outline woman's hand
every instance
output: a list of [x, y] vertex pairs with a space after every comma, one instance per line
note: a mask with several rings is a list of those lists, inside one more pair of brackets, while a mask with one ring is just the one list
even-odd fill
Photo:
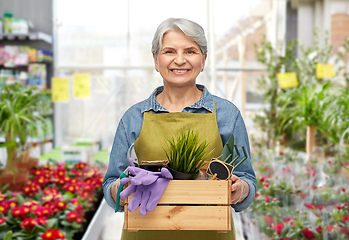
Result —
[[206, 171], [207, 170], [201, 169], [200, 168], [198, 178], [196, 179], [201, 180], [207, 180], [207, 176]]
[[[120, 179], [118, 179], [112, 184], [111, 189], [111, 194], [114, 201], [116, 202], [117, 191], [119, 187], [120, 183]], [[120, 201], [119, 206], [124, 206], [125, 204], [124, 200], [120, 198]]]
[[236, 175], [232, 175], [231, 179], [232, 183], [231, 190], [231, 199], [232, 204], [236, 204], [241, 202], [248, 196], [249, 192], [249, 186], [246, 182], [242, 180], [238, 177]]

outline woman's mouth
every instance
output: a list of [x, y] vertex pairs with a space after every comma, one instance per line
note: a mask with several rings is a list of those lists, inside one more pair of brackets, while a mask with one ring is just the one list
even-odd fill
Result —
[[170, 70], [175, 73], [184, 73], [189, 71], [190, 70], [182, 69], [181, 70], [175, 69]]

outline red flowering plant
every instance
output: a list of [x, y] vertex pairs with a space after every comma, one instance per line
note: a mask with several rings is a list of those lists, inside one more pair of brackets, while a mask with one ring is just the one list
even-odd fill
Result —
[[327, 186], [322, 186], [320, 187], [315, 187], [311, 190], [313, 190], [313, 198], [312, 200], [314, 204], [328, 205], [332, 205], [337, 203], [339, 199], [338, 200], [338, 195], [333, 193], [338, 192], [333, 187]]
[[295, 200], [300, 190], [295, 187], [292, 183], [291, 185], [292, 181], [277, 177], [266, 177], [262, 176], [258, 179], [257, 183], [257, 187], [259, 195], [267, 196], [271, 199], [277, 199], [277, 204], [282, 207], [283, 206], [287, 206], [295, 204]]
[[328, 222], [328, 226], [331, 226], [331, 230], [329, 234], [332, 237], [336, 237], [336, 239], [348, 239], [349, 237], [349, 216], [348, 203], [344, 203], [340, 205], [338, 205], [328, 214], [332, 217], [330, 217]]
[[270, 199], [268, 195], [260, 195], [257, 193], [254, 200], [254, 204], [252, 205], [251, 205], [249, 213], [252, 220], [252, 223], [258, 227], [262, 232], [268, 236], [272, 235], [273, 230], [272, 229], [272, 224], [277, 221], [277, 219], [282, 217], [278, 215], [281, 213], [276, 198]]
[[314, 162], [310, 161], [306, 162], [304, 157], [295, 157], [291, 160], [282, 160], [282, 157], [287, 157], [288, 154], [281, 154], [277, 151], [273, 151], [275, 155], [264, 156], [264, 154], [255, 157], [258, 161], [255, 167], [255, 171], [257, 179], [257, 193], [250, 207], [242, 213], [246, 217], [249, 228], [258, 239], [274, 240], [287, 239], [291, 240], [296, 239], [349, 239], [349, 218], [348, 214], [349, 194], [347, 188], [349, 181], [342, 175], [331, 175], [331, 171], [324, 171], [327, 160]]
[[343, 202], [349, 203], [349, 191], [348, 191], [343, 187], [338, 190], [339, 199], [342, 203]]
[[313, 221], [317, 222], [317, 218], [313, 219], [309, 217], [308, 211], [289, 211], [290, 217], [285, 217], [281, 218], [278, 222], [273, 223], [272, 228], [274, 231], [271, 239], [322, 239], [321, 231], [319, 232], [312, 222]]
[[18, 240], [25, 239], [29, 240], [34, 239], [54, 240], [55, 239], [71, 239], [77, 231], [82, 229], [85, 218], [85, 212], [91, 210], [94, 206], [98, 193], [101, 193], [103, 177], [99, 167], [85, 163], [67, 164], [59, 163], [51, 159], [47, 165], [41, 166], [33, 170], [31, 173], [30, 179], [20, 192], [15, 193], [8, 191], [0, 191], [0, 239], [8, 238]]

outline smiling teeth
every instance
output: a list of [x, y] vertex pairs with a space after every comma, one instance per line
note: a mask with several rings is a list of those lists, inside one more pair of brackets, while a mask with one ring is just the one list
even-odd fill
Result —
[[187, 72], [189, 70], [171, 70], [174, 72], [183, 73], [183, 72]]

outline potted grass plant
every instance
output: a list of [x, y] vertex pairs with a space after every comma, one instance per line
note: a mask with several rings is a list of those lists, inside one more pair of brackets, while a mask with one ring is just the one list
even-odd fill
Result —
[[208, 163], [207, 158], [213, 151], [207, 153], [209, 142], [206, 140], [201, 141], [198, 132], [191, 129], [182, 129], [179, 133], [169, 138], [165, 137], [168, 147], [167, 152], [165, 149], [166, 156], [169, 161], [167, 167], [175, 179], [180, 180], [188, 180], [197, 178], [201, 167]]
[[15, 83], [0, 89], [0, 134], [5, 137], [5, 142], [2, 147], [6, 147], [7, 153], [7, 160], [5, 168], [1, 170], [0, 185], [11, 184], [17, 185], [18, 183], [26, 181], [28, 176], [28, 170], [25, 172], [21, 171], [20, 165], [21, 157], [28, 156], [29, 152], [27, 138], [28, 134], [27, 132], [28, 126], [35, 129], [39, 126], [36, 122], [44, 120], [36, 110], [37, 108], [37, 98], [40, 94], [40, 90], [33, 87], [22, 86], [20, 83]]

